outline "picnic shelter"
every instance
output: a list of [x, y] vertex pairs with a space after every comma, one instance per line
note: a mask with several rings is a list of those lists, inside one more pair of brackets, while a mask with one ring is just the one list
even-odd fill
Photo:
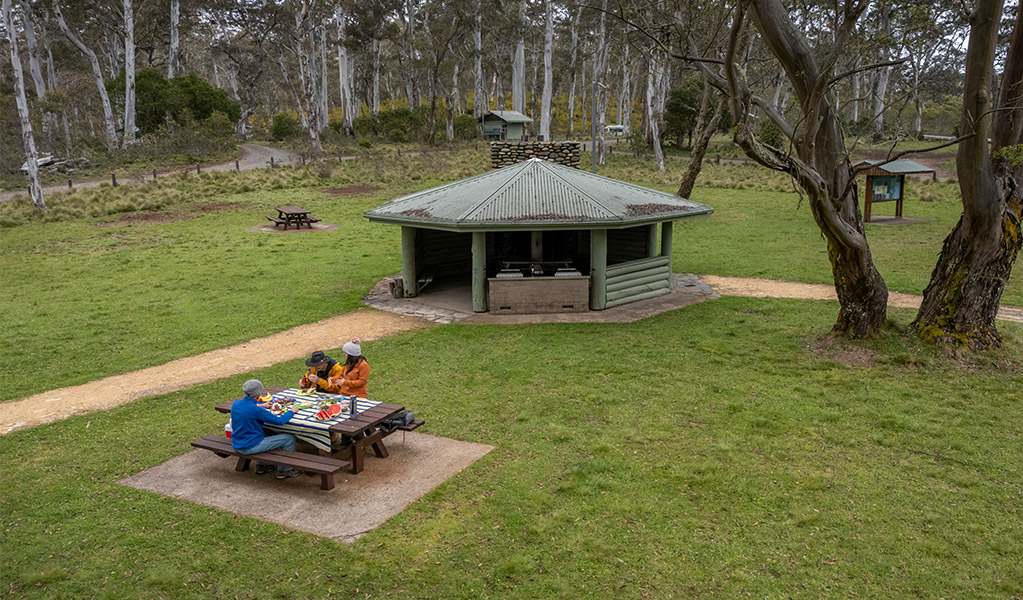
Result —
[[401, 225], [402, 255], [401, 297], [414, 297], [438, 278], [471, 278], [472, 307], [475, 312], [526, 313], [599, 310], [671, 292], [672, 222], [713, 213], [712, 207], [673, 195], [536, 158], [392, 200], [364, 214], [371, 222]]

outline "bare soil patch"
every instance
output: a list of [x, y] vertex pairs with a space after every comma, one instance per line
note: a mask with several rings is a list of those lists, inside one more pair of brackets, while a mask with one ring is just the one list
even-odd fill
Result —
[[380, 190], [382, 188], [366, 185], [349, 185], [351, 186], [323, 188], [322, 192], [341, 197], [348, 197], [369, 194]]
[[809, 343], [806, 348], [815, 355], [823, 356], [834, 362], [847, 366], [870, 367], [878, 364], [877, 352], [841, 341], [829, 335]]

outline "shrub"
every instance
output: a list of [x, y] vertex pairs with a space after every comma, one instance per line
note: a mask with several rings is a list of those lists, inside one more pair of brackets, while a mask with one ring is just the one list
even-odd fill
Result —
[[270, 131], [271, 138], [277, 141], [280, 141], [297, 137], [302, 134], [302, 129], [296, 117], [287, 112], [282, 112], [274, 115]]
[[359, 146], [365, 148], [371, 148], [372, 146], [372, 142], [368, 139], [361, 139], [359, 142]]
[[476, 119], [467, 114], [458, 114], [453, 121], [455, 138], [463, 140], [471, 140], [478, 137], [478, 125]]
[[785, 136], [779, 127], [774, 123], [769, 121], [762, 125], [759, 132], [759, 136], [762, 142], [776, 148], [784, 148], [786, 140]]

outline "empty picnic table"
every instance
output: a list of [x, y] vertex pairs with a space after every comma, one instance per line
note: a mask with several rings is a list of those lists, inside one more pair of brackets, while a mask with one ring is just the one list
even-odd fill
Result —
[[[364, 470], [365, 449], [370, 446], [378, 458], [387, 458], [389, 454], [382, 439], [390, 433], [380, 429], [377, 425], [403, 411], [404, 406], [379, 402], [365, 398], [357, 398], [355, 414], [343, 413], [323, 420], [315, 418], [319, 408], [307, 408], [299, 410], [289, 423], [282, 425], [265, 424], [266, 429], [278, 432], [294, 434], [298, 439], [310, 444], [322, 455], [349, 461], [352, 473], [358, 473]], [[312, 395], [301, 395], [297, 389], [285, 389], [278, 386], [265, 389], [276, 399], [283, 399], [318, 402], [325, 400], [341, 401], [342, 397], [338, 395], [319, 393]], [[341, 434], [341, 447], [337, 450], [332, 449], [331, 433]], [[229, 415], [233, 401], [217, 405], [216, 410]]]
[[275, 227], [283, 225], [285, 231], [290, 224], [299, 229], [304, 224], [311, 229], [311, 224], [320, 220], [310, 216], [309, 211], [296, 206], [285, 206], [276, 208], [278, 215], [277, 217], [267, 215], [267, 219], [273, 222]]

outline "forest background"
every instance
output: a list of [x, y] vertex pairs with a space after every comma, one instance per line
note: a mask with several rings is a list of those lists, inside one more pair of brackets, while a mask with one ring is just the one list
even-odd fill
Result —
[[[230, 153], [237, 139], [285, 140], [309, 152], [332, 151], [360, 141], [427, 142], [477, 138], [477, 120], [485, 110], [512, 109], [534, 118], [527, 132], [532, 139], [587, 139], [594, 123], [601, 139], [606, 124], [621, 124], [633, 149], [669, 150], [689, 145], [700, 114], [703, 81], [691, 63], [680, 59], [686, 38], [707, 49], [727, 34], [709, 20], [709, 8], [680, 3], [575, 3], [546, 1], [438, 0], [317, 1], [229, 0], [107, 0], [89, 3], [67, 0], [15, 0], [11, 14], [19, 45], [36, 144], [42, 153], [66, 162], [50, 167], [53, 172], [114, 165], [185, 164]], [[969, 24], [961, 6], [946, 2], [902, 2], [868, 9], [835, 71], [852, 73], [834, 86], [847, 135], [889, 140], [958, 135], [963, 63]], [[0, 56], [0, 170], [7, 189], [25, 189], [20, 169], [25, 159], [14, 98], [16, 85], [8, 46]], [[750, 46], [743, 64], [752, 87], [783, 114], [795, 109], [793, 90], [784, 73]], [[811, 4], [793, 6], [790, 15], [813, 45], [826, 50], [835, 33], [834, 15]], [[761, 132], [768, 141], [781, 139], [766, 117]], [[731, 121], [726, 109], [717, 129], [728, 132]], [[884, 66], [856, 71], [865, 64]]]

